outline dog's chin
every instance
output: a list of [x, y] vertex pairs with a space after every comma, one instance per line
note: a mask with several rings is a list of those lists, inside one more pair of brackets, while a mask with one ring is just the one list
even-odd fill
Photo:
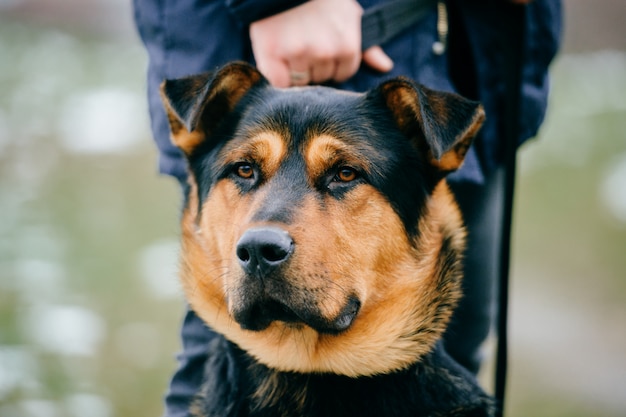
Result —
[[357, 316], [360, 309], [360, 301], [355, 297], [349, 297], [345, 305], [336, 316], [330, 319], [320, 315], [320, 313], [309, 308], [297, 308], [272, 299], [259, 300], [253, 303], [237, 308], [232, 312], [232, 316], [242, 329], [259, 332], [265, 330], [273, 321], [279, 321], [290, 324], [296, 327], [302, 325], [307, 325], [319, 333], [324, 334], [339, 334], [349, 329]]

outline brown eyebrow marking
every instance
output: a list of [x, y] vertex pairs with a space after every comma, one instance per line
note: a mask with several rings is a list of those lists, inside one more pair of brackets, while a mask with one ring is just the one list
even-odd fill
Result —
[[220, 153], [224, 161], [224, 165], [241, 161], [248, 161], [257, 163], [265, 176], [271, 176], [277, 171], [287, 152], [287, 147], [286, 140], [280, 133], [273, 131], [264, 131], [255, 133], [248, 137], [232, 141], [223, 148]]
[[317, 136], [312, 137], [307, 143], [304, 150], [304, 157], [310, 178], [318, 178], [331, 168], [339, 163], [358, 168], [369, 174], [371, 168], [371, 163], [363, 154], [355, 152], [355, 147], [343, 141], [336, 137], [326, 134], [322, 134]]

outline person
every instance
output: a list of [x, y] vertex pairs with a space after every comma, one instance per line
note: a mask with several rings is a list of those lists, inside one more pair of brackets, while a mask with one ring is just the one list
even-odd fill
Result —
[[[490, 331], [495, 317], [494, 304], [498, 269], [499, 219], [503, 214], [503, 117], [501, 110], [504, 99], [503, 49], [501, 17], [513, 3], [525, 3], [525, 59], [523, 63], [518, 145], [535, 135], [544, 117], [549, 87], [547, 69], [558, 48], [561, 24], [561, 0], [453, 0], [433, 2], [430, 11], [412, 26], [383, 44], [361, 51], [361, 17], [364, 10], [389, 0], [134, 0], [134, 15], [137, 28], [148, 53], [148, 97], [152, 131], [160, 152], [159, 170], [185, 183], [186, 164], [180, 152], [170, 143], [168, 123], [158, 93], [159, 84], [164, 80], [212, 70], [230, 61], [243, 60], [253, 63], [275, 87], [285, 87], [324, 83], [348, 90], [364, 91], [393, 76], [405, 75], [433, 89], [456, 92], [482, 102], [486, 110], [487, 120], [460, 170], [449, 176], [448, 180], [458, 200], [468, 228], [468, 249], [465, 263], [464, 296], [444, 337], [445, 348], [453, 358], [472, 372], [477, 373], [481, 362], [481, 346]], [[202, 383], [203, 366], [208, 354], [206, 345], [215, 334], [189, 309], [182, 323], [182, 351], [178, 357], [179, 366], [172, 379], [165, 400], [167, 417], [187, 416], [189, 402]]]

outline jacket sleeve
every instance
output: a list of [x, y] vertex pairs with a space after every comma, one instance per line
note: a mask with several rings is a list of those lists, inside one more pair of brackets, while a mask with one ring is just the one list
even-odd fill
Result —
[[282, 12], [302, 4], [306, 2], [306, 0], [226, 0], [225, 2], [227, 7], [231, 13], [243, 26], [247, 26], [256, 21]]

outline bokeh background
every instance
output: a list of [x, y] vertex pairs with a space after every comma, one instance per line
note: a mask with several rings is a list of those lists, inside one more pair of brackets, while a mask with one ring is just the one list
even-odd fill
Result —
[[[144, 95], [146, 57], [132, 26], [130, 3], [124, 0], [0, 0], [0, 417], [156, 416], [162, 413], [162, 398], [179, 347], [178, 328], [184, 304], [176, 278], [179, 191], [172, 179], [156, 176], [156, 153], [150, 140]], [[511, 353], [507, 413], [511, 417], [544, 416], [626, 416], [626, 4], [621, 0], [566, 0], [565, 46], [553, 67], [553, 91], [549, 114], [538, 138], [520, 152], [514, 230], [511, 302]], [[481, 379], [490, 385], [489, 366]]]

